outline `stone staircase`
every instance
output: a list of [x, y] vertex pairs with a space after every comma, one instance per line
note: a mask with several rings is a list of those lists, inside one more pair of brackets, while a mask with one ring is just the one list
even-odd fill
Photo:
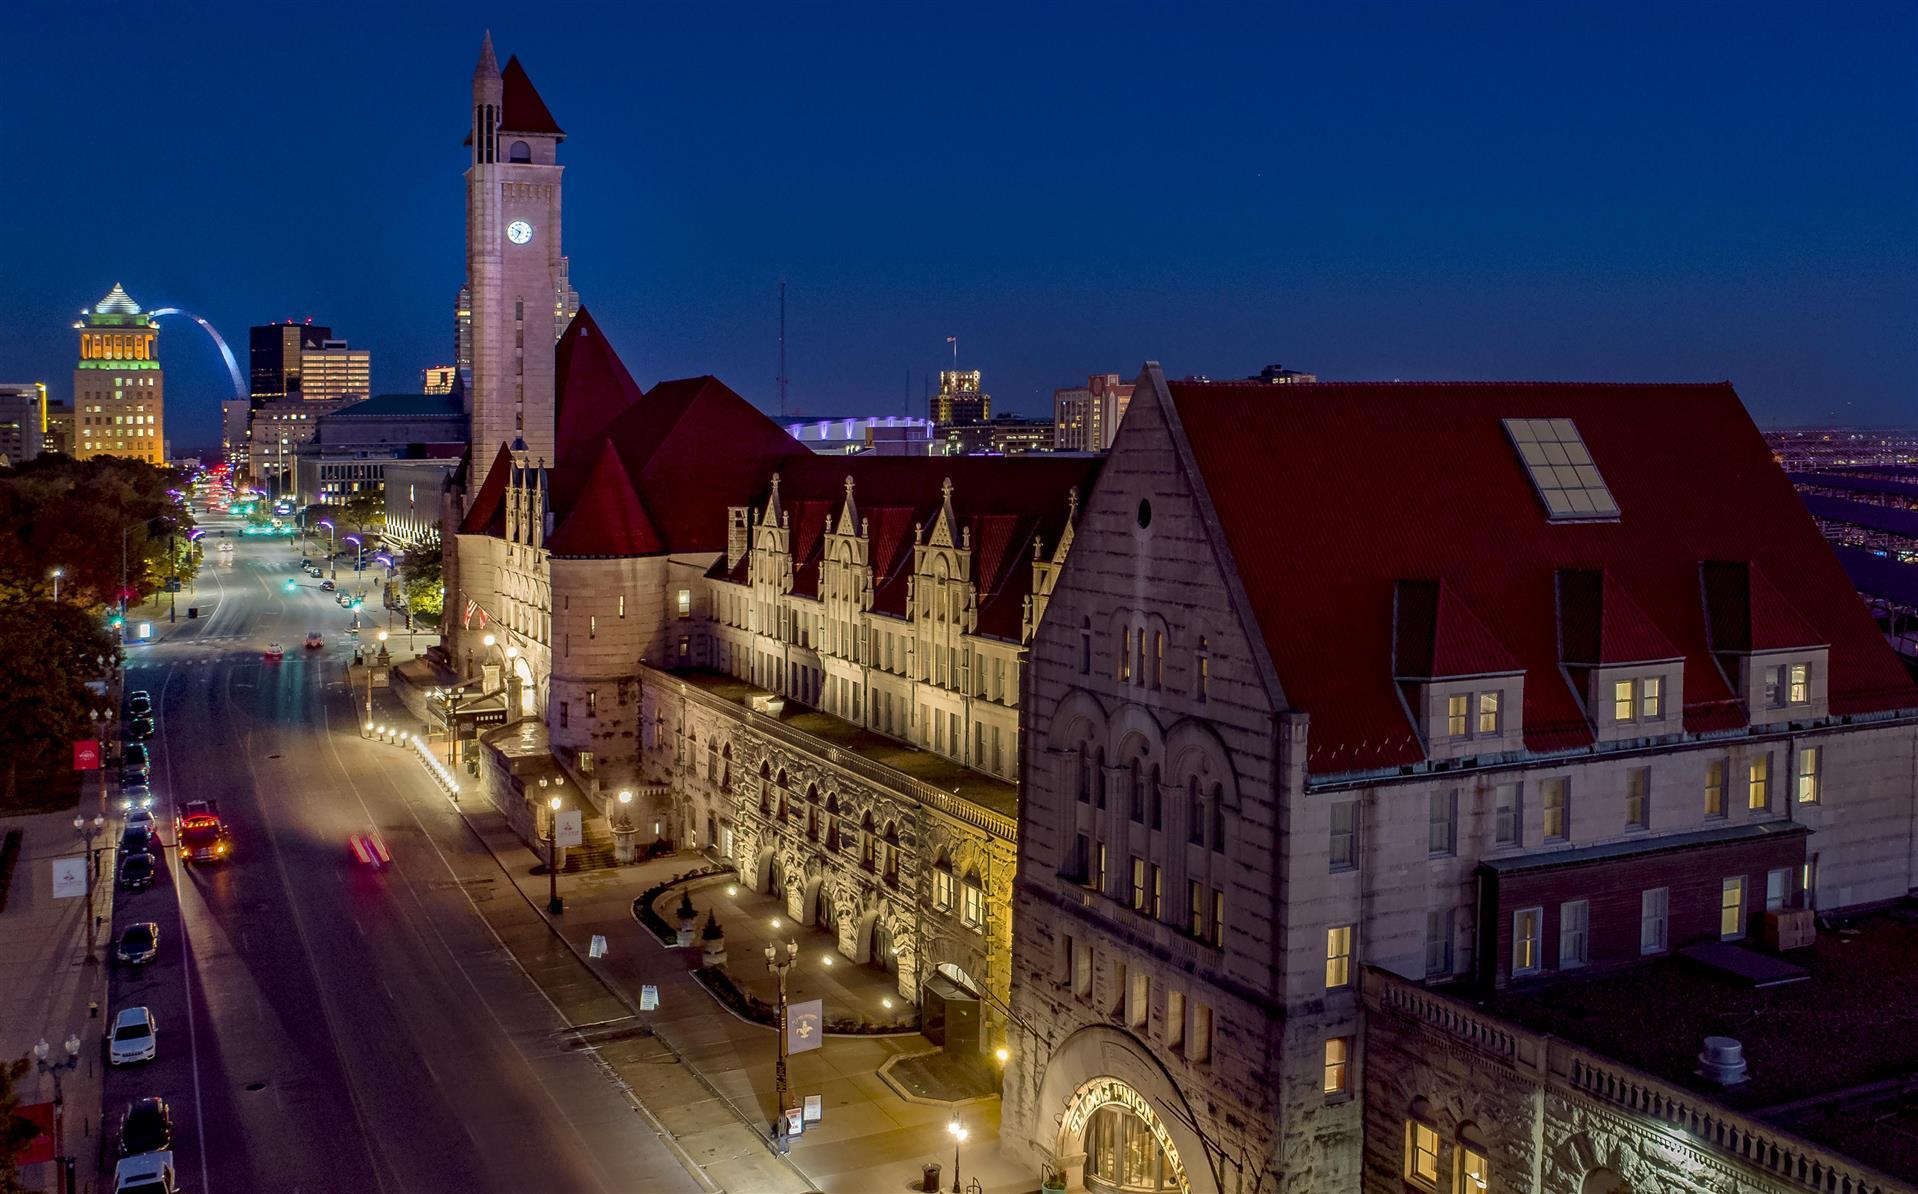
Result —
[[567, 848], [561, 872], [569, 873], [615, 866], [615, 846], [612, 833], [604, 818], [597, 817], [582, 818], [582, 845]]

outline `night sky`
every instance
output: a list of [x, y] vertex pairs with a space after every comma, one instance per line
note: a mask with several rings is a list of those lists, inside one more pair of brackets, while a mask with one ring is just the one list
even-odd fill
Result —
[[[921, 413], [922, 375], [946, 365], [949, 334], [1004, 410], [1049, 411], [1052, 388], [1155, 357], [1174, 375], [1244, 376], [1273, 361], [1331, 378], [1732, 379], [1760, 422], [1909, 423], [1918, 367], [1917, 18], [1909, 5], [1356, 4], [1079, 6], [673, 4], [8, 6], [8, 73], [0, 106], [0, 380], [45, 380], [70, 393], [76, 310], [121, 281], [140, 303], [198, 311], [242, 348], [248, 324], [309, 315], [374, 353], [375, 390], [417, 390], [421, 366], [450, 360], [453, 300], [462, 279], [464, 137], [471, 71], [484, 28], [523, 62], [568, 136], [565, 241], [577, 287], [641, 383], [710, 371], [762, 406], [776, 408], [776, 282], [786, 277], [793, 411]], [[226, 373], [198, 329], [174, 320], [161, 337], [175, 450], [214, 440]]]

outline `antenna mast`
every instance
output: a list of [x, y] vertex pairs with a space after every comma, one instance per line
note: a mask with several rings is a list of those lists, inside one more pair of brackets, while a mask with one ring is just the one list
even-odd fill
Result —
[[788, 384], [786, 360], [785, 309], [786, 280], [782, 278], [779, 283], [778, 293], [779, 299], [779, 323], [778, 344], [779, 358], [777, 379], [780, 415], [782, 419], [788, 416]]

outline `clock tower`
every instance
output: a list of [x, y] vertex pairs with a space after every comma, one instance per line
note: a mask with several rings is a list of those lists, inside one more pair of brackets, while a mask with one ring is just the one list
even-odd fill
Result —
[[556, 150], [564, 135], [516, 57], [500, 70], [488, 32], [473, 78], [469, 168], [467, 172], [467, 284], [471, 329], [472, 377], [464, 398], [470, 431], [470, 474], [466, 492], [478, 492], [503, 443], [549, 464], [554, 452], [555, 343], [578, 308], [578, 296], [570, 287], [561, 237], [561, 167]]

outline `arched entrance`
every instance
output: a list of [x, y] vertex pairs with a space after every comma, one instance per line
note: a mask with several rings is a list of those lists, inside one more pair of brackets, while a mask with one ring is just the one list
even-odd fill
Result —
[[1099, 1078], [1083, 1085], [1069, 1104], [1061, 1124], [1059, 1156], [1081, 1156], [1078, 1187], [1093, 1194], [1186, 1194], [1191, 1187], [1175, 1141], [1147, 1098], [1118, 1078]]
[[1609, 1169], [1601, 1167], [1588, 1173], [1581, 1183], [1580, 1194], [1633, 1194], [1632, 1188], [1621, 1176]]
[[777, 897], [783, 894], [783, 877], [773, 847], [764, 847], [760, 853], [755, 875], [754, 889], [762, 894]]
[[950, 962], [941, 962], [935, 972], [958, 984], [974, 997], [980, 997], [984, 988], [970, 974], [960, 967]]
[[531, 717], [536, 716], [536, 687], [532, 670], [526, 657], [522, 654], [514, 659], [514, 674], [518, 681], [517, 686], [520, 707], [515, 714], [516, 718]]

